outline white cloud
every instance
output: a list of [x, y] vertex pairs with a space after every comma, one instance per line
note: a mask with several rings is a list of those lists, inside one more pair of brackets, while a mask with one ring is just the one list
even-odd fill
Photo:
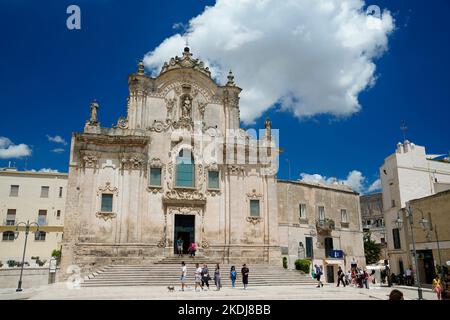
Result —
[[[361, 109], [358, 99], [358, 94], [375, 83], [375, 68], [374, 59], [387, 50], [389, 34], [394, 30], [394, 22], [390, 13], [385, 10], [380, 19], [365, 13], [364, 1], [360, 0], [305, 0], [289, 1], [267, 0], [239, 0], [232, 1], [218, 0], [214, 6], [205, 8], [204, 12], [189, 21], [188, 38], [193, 54], [201, 59], [210, 67], [212, 74], [220, 83], [224, 83], [229, 69], [234, 71], [236, 83], [243, 89], [240, 102], [242, 120], [249, 125], [278, 101], [282, 110], [288, 110], [298, 117], [307, 117], [319, 114], [329, 114], [338, 117], [351, 115]], [[163, 63], [176, 55], [180, 56], [185, 43], [184, 35], [177, 34], [166, 39], [157, 47], [143, 58], [146, 67], [152, 70], [154, 75], [158, 74]]]
[[369, 187], [367, 191], [370, 192], [378, 191], [381, 190], [381, 181], [382, 180], [378, 179], [374, 181]]
[[62, 148], [54, 148], [56, 149], [52, 149], [51, 152], [56, 153], [62, 153], [66, 150]]
[[59, 143], [65, 145], [67, 145], [67, 143], [61, 136], [57, 135], [53, 137], [49, 135], [47, 135], [48, 140], [51, 142]]
[[380, 181], [379, 179], [374, 182], [367, 188], [366, 183], [367, 180], [361, 172], [357, 170], [352, 170], [347, 175], [346, 179], [336, 179], [338, 178], [324, 176], [316, 173], [317, 174], [300, 173], [300, 180], [307, 182], [327, 184], [343, 184], [349, 187], [353, 190], [359, 193], [363, 194], [369, 192], [375, 191], [380, 189]]
[[24, 144], [15, 145], [11, 140], [5, 137], [0, 137], [0, 159], [20, 158], [23, 157], [30, 156], [31, 154], [31, 150], [28, 145]]
[[36, 169], [29, 170], [32, 172], [36, 172], [51, 173], [58, 173], [58, 170], [49, 168], [43, 168], [39, 170], [34, 170]]

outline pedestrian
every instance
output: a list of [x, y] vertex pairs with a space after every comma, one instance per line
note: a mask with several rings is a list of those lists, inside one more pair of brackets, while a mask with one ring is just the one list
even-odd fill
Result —
[[207, 266], [205, 263], [204, 265], [201, 272], [202, 278], [202, 289], [204, 289], [204, 288], [205, 283], [207, 288], [209, 291], [209, 280], [211, 279], [209, 275], [209, 271]]
[[432, 284], [433, 291], [436, 293], [438, 300], [441, 300], [441, 295], [442, 289], [440, 277], [439, 275], [435, 275], [437, 276], [433, 279]]
[[181, 273], [181, 277], [180, 277], [182, 289], [180, 290], [184, 291], [184, 288], [186, 284], [187, 278], [187, 268], [184, 261], [182, 261], [181, 266], [182, 264]]
[[370, 275], [371, 280], [372, 284], [376, 284], [375, 274], [375, 270], [372, 270], [371, 274]]
[[214, 274], [214, 280], [216, 287], [216, 291], [219, 291], [221, 287], [221, 277], [220, 268], [219, 264], [216, 264], [216, 266]]
[[404, 300], [403, 294], [400, 290], [394, 289], [394, 291], [393, 289], [389, 295], [389, 300], [395, 301], [396, 300]]
[[323, 283], [321, 282], [322, 268], [321, 268], [322, 266], [319, 267], [316, 263], [315, 266], [315, 271], [316, 279], [318, 283], [317, 287], [323, 287]]
[[351, 263], [351, 269], [356, 271], [357, 267], [357, 262], [353, 256]]
[[344, 280], [345, 276], [345, 275], [341, 267], [339, 265], [337, 273], [338, 279], [337, 287], [339, 287], [340, 283], [342, 282], [342, 283], [345, 288], [346, 284]]
[[183, 241], [181, 237], [177, 240], [177, 246], [178, 256], [182, 256], [183, 252]]
[[369, 275], [367, 271], [368, 270], [364, 270], [363, 275], [363, 282], [366, 289], [369, 289]]
[[195, 242], [192, 242], [192, 244], [191, 242], [188, 250], [191, 258], [195, 257], [196, 247], [196, 246]]
[[410, 267], [406, 269], [405, 274], [406, 281], [405, 281], [407, 286], [412, 286], [412, 271], [411, 267]]
[[347, 272], [345, 280], [346, 280], [346, 285], [349, 286], [351, 284], [352, 274], [350, 270], [347, 271], [349, 272]]
[[235, 269], [235, 266], [231, 266], [230, 275], [230, 276], [232, 287], [233, 289], [235, 286], [235, 282], [237, 277], [237, 273]]
[[246, 290], [248, 285], [249, 269], [246, 264], [243, 264], [243, 266], [241, 270], [243, 283], [244, 287], [244, 290]]
[[200, 267], [198, 263], [196, 263], [195, 280], [195, 291], [197, 291], [197, 287], [198, 287], [202, 290], [203, 289], [202, 278], [202, 267]]

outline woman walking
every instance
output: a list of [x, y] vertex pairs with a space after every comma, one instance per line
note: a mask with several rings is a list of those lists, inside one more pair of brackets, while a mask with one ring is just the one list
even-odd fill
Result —
[[438, 301], [439, 300], [441, 300], [441, 295], [442, 289], [440, 277], [439, 275], [436, 275], [435, 279], [433, 279], [432, 284], [433, 291], [437, 294]]
[[230, 272], [230, 276], [232, 287], [233, 289], [235, 286], [235, 282], [237, 277], [237, 273], [235, 269], [235, 266], [232, 266]]
[[216, 266], [214, 274], [214, 280], [216, 287], [216, 291], [219, 291], [221, 287], [221, 277], [219, 264], [216, 264]]
[[242, 268], [241, 271], [243, 280], [244, 290], [246, 290], [248, 285], [248, 280], [249, 270], [245, 263]]
[[209, 271], [207, 266], [205, 263], [201, 272], [202, 278], [202, 289], [204, 289], [204, 285], [206, 284], [208, 291], [209, 289], [209, 280], [211, 279], [209, 275]]
[[197, 293], [197, 287], [200, 287], [198, 288], [203, 289], [202, 280], [202, 268], [198, 265], [200, 264], [196, 263], [195, 280], [195, 290]]

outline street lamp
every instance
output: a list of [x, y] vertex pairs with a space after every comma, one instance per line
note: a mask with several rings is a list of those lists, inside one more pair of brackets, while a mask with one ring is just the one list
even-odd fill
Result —
[[[413, 247], [413, 251], [415, 263], [417, 279], [418, 292], [418, 296], [419, 300], [423, 300], [422, 290], [420, 280], [420, 275], [419, 271], [417, 254], [415, 245], [415, 241], [413, 229], [413, 210], [409, 207], [407, 208], [403, 208], [399, 210], [397, 214], [397, 218], [395, 221], [396, 226], [401, 230], [403, 226], [403, 219], [400, 218], [400, 212], [403, 212], [408, 219], [411, 230], [411, 234]], [[429, 221], [424, 218], [422, 210], [416, 209], [421, 212], [422, 216], [419, 222], [423, 229], [423, 231], [427, 229], [429, 225]], [[406, 249], [410, 252], [409, 248]]]
[[19, 226], [24, 224], [25, 228], [25, 240], [23, 254], [21, 268], [20, 278], [18, 283], [18, 287], [15, 292], [21, 292], [22, 290], [21, 285], [22, 287], [22, 279], [24, 264], [25, 255], [26, 251], [27, 240], [31, 225], [35, 225], [37, 227], [36, 232], [40, 231], [39, 230], [39, 224], [35, 222], [31, 222], [31, 224], [28, 219], [27, 222], [20, 222], [16, 224], [16, 228], [15, 239], [17, 239], [19, 234]]

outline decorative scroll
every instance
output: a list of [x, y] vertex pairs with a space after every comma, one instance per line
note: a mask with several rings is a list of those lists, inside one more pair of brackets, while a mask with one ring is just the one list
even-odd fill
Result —
[[248, 216], [250, 217], [246, 217], [246, 221], [247, 221], [253, 224], [254, 225], [255, 225], [261, 222], [262, 220], [262, 218], [260, 217], [254, 217]]
[[97, 195], [99, 195], [103, 193], [112, 193], [116, 195], [117, 197], [118, 193], [118, 188], [116, 187], [112, 187], [110, 183], [111, 182], [106, 182], [105, 186], [103, 187], [98, 187]]
[[117, 216], [116, 213], [110, 212], [97, 212], [96, 215], [97, 218], [101, 218], [106, 221], [109, 220], [111, 220]]

